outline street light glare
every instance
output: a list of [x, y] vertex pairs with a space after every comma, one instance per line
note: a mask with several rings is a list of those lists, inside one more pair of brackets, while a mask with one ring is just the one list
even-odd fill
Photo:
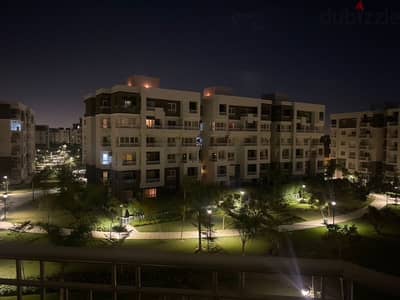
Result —
[[207, 209], [207, 214], [211, 215], [212, 214], [212, 210], [211, 209]]
[[246, 193], [244, 191], [240, 191], [240, 194], [243, 195]]
[[310, 290], [306, 289], [301, 289], [301, 293], [303, 297], [308, 297], [310, 294]]
[[337, 202], [333, 201], [330, 203], [334, 206], [337, 204], [335, 203]]

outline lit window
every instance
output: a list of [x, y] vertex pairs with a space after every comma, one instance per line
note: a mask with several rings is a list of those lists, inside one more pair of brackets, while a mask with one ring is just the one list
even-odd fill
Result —
[[10, 123], [10, 130], [13, 131], [20, 131], [22, 130], [22, 126], [21, 121], [17, 120], [11, 120]]
[[109, 118], [103, 118], [101, 122], [101, 127], [104, 128], [109, 128], [111, 127], [110, 120]]
[[155, 119], [146, 119], [146, 127], [149, 128], [154, 128], [155, 126]]
[[155, 188], [149, 188], [151, 189], [146, 189], [145, 192], [145, 197], [148, 198], [156, 198], [157, 196], [157, 189]]
[[101, 158], [100, 156], [101, 162], [102, 165], [107, 165], [111, 164], [112, 160], [112, 157], [111, 152], [107, 151], [102, 151], [101, 154]]

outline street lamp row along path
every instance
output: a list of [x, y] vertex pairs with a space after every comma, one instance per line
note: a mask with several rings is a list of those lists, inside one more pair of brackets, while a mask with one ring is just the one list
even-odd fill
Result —
[[[140, 232], [131, 226], [128, 232], [112, 232], [111, 238], [115, 239], [122, 239], [120, 238], [139, 240], [172, 240], [181, 239], [181, 232]], [[326, 226], [321, 219], [296, 223], [288, 225], [283, 225], [279, 226], [279, 231], [283, 232], [288, 231], [295, 231], [321, 227]], [[362, 217], [367, 211], [367, 206], [350, 213], [335, 216], [335, 222], [340, 223], [347, 222]], [[381, 194], [370, 194], [374, 199], [370, 205], [376, 207], [377, 209], [381, 209], [386, 206], [386, 197]], [[231, 237], [235, 237], [239, 236], [238, 231], [233, 229], [227, 229], [225, 230], [218, 230], [212, 235], [216, 238]], [[93, 238], [106, 239], [110, 238], [109, 232], [99, 231], [92, 231]], [[198, 238], [198, 231], [184, 231], [182, 238], [187, 239]], [[0, 222], [0, 230], [11, 230], [16, 227], [13, 223], [7, 222]], [[35, 226], [32, 228], [24, 232], [32, 233], [46, 233], [41, 227]], [[64, 229], [65, 234], [69, 234], [69, 229]]]

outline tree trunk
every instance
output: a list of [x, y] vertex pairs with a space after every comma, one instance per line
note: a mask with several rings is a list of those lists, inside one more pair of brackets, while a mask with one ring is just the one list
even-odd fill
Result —
[[183, 231], [185, 219], [186, 213], [186, 205], [184, 205], [183, 208], [182, 215], [181, 230], [181, 235], [180, 239], [183, 240]]
[[244, 240], [242, 240], [242, 246], [241, 250], [242, 252], [242, 256], [246, 255], [245, 254], [245, 249], [246, 241]]
[[198, 251], [201, 252], [202, 250], [202, 234], [201, 217], [201, 212], [199, 209], [198, 214]]

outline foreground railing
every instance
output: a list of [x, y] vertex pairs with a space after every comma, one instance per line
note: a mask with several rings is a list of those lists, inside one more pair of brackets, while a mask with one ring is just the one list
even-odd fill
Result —
[[[298, 299], [310, 298], [351, 300], [354, 293], [354, 283], [393, 295], [400, 295], [400, 278], [374, 271], [342, 261], [248, 256], [249, 257], [221, 255], [158, 253], [121, 248], [99, 248], [29, 247], [19, 245], [11, 246], [7, 245], [0, 248], [0, 261], [11, 260], [15, 263], [15, 276], [11, 278], [0, 278], [0, 284], [16, 286], [16, 299], [22, 300], [25, 287], [34, 287], [42, 300], [47, 298], [46, 293], [55, 293], [58, 299], [200, 299]], [[38, 277], [24, 276], [24, 266], [25, 262], [37, 263]], [[60, 274], [47, 275], [47, 266], [57, 263], [62, 266]], [[68, 271], [68, 267], [73, 264], [92, 265], [89, 267], [82, 267], [78, 273], [73, 267]], [[79, 298], [73, 294], [74, 290], [84, 294], [84, 298]], [[105, 293], [110, 296], [96, 298], [99, 293]], [[276, 279], [281, 279], [283, 284], [280, 288]], [[98, 267], [93, 269], [94, 264]]]

